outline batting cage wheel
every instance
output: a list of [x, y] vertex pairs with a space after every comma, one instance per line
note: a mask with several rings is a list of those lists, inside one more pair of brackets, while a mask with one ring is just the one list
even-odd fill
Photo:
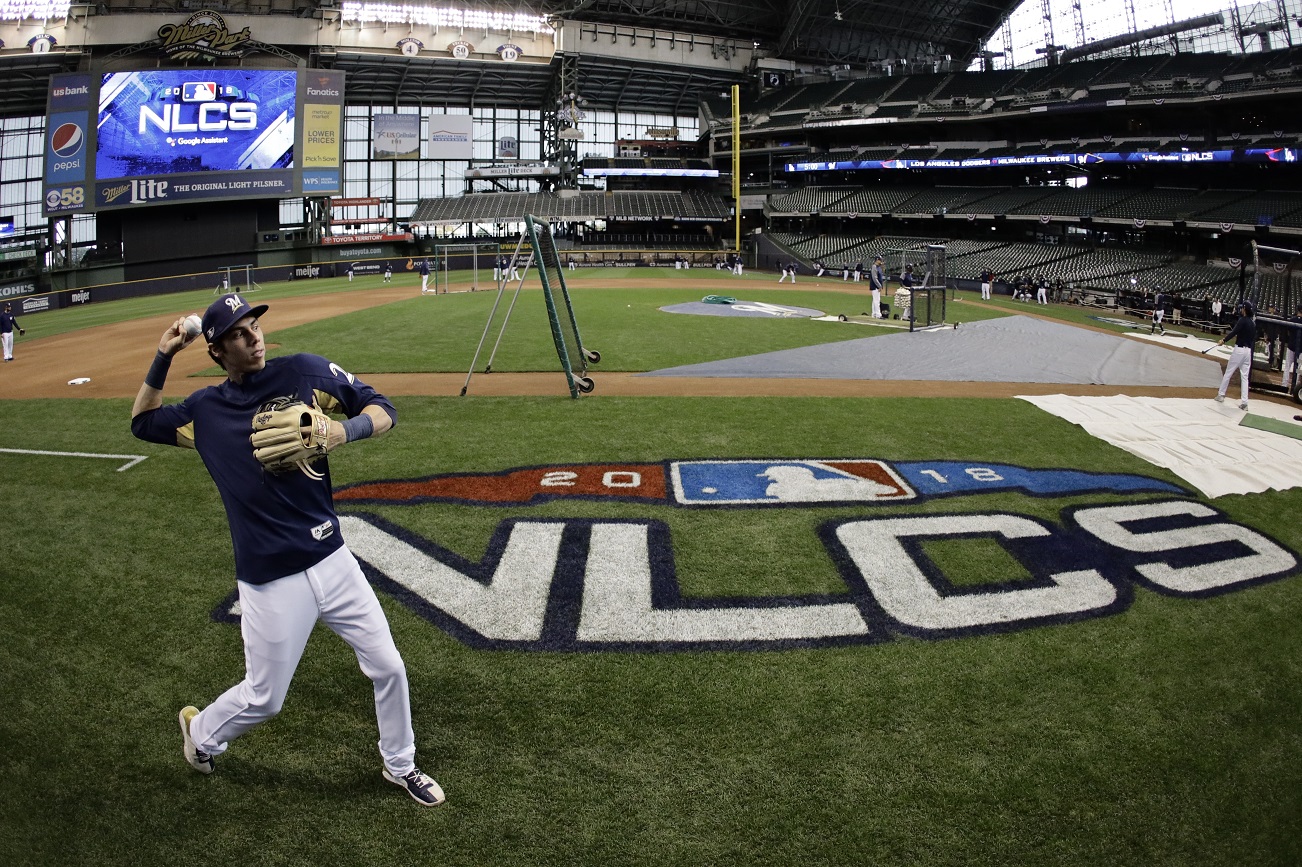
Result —
[[584, 355], [589, 363], [596, 364], [600, 362], [601, 358], [600, 352], [596, 350], [589, 350], [585, 348], [584, 351]]
[[575, 386], [581, 393], [586, 394], [591, 393], [595, 387], [593, 380], [587, 377], [575, 377], [574, 382]]

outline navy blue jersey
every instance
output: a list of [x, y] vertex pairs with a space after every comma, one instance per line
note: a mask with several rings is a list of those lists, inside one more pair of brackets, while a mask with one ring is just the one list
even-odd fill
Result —
[[17, 326], [17, 320], [11, 313], [0, 311], [0, 333], [12, 333]]
[[1252, 316], [1241, 316], [1227, 335], [1224, 342], [1228, 342], [1231, 337], [1236, 339], [1235, 346], [1253, 348], [1256, 342], [1256, 322]]
[[253, 455], [250, 439], [253, 415], [265, 404], [282, 396], [316, 404], [323, 412], [357, 416], [366, 405], [379, 405], [396, 421], [396, 410], [385, 397], [333, 363], [317, 355], [299, 354], [267, 360], [264, 370], [246, 374], [240, 385], [229, 380], [194, 392], [182, 402], [141, 413], [132, 420], [132, 431], [138, 438], [152, 442], [196, 449], [216, 484], [227, 513], [234, 549], [237, 579], [259, 585], [311, 567], [343, 545], [334, 508], [327, 458], [322, 458], [306, 468], [278, 474], [265, 471]]

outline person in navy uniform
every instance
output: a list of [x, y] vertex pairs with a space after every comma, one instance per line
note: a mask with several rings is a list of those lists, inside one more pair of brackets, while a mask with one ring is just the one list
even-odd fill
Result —
[[1239, 316], [1231, 330], [1218, 342], [1218, 346], [1223, 345], [1233, 338], [1235, 343], [1215, 398], [1216, 402], [1223, 402], [1230, 382], [1235, 372], [1239, 372], [1241, 383], [1241, 397], [1239, 408], [1245, 411], [1248, 407], [1248, 401], [1252, 359], [1257, 337], [1254, 306], [1250, 300], [1242, 299], [1235, 308]]
[[302, 462], [285, 472], [271, 472], [255, 458], [250, 440], [253, 416], [282, 401], [295, 399], [347, 417], [346, 421], [329, 420], [327, 452], [355, 440], [386, 433], [395, 423], [396, 411], [388, 398], [321, 356], [300, 353], [267, 360], [260, 318], [269, 307], [252, 306], [235, 293], [222, 296], [207, 309], [201, 322], [210, 357], [227, 372], [223, 383], [198, 389], [179, 403], [163, 405], [161, 393], [172, 357], [198, 338], [187, 334], [181, 317], [166, 329], [131, 411], [131, 432], [144, 441], [195, 449], [215, 483], [224, 506], [233, 543], [246, 667], [245, 678], [200, 711], [188, 705], [179, 714], [185, 760], [196, 770], [207, 775], [231, 741], [280, 712], [296, 667], [318, 619], [353, 647], [362, 670], [373, 682], [384, 778], [427, 807], [444, 802], [439, 784], [417, 769], [407, 674], [384, 613], [357, 561], [343, 541], [333, 502], [328, 456]]
[[386, 261], [384, 269], [384, 275], [383, 282], [388, 283], [392, 281], [393, 268], [391, 262]]
[[430, 273], [430, 264], [428, 258], [422, 258], [419, 264], [418, 269], [421, 276], [421, 291], [423, 295], [428, 292], [428, 284]]
[[14, 331], [17, 330], [20, 335], [25, 335], [25, 329], [20, 327], [12, 312], [12, 308], [9, 303], [5, 303], [3, 309], [0, 313], [0, 346], [3, 350], [3, 362], [9, 362], [14, 360], [13, 349]]
[[1297, 383], [1297, 372], [1299, 357], [1302, 353], [1302, 303], [1298, 303], [1294, 314], [1288, 320], [1295, 325], [1286, 331], [1286, 344], [1282, 383], [1286, 391], [1292, 393]]
[[872, 318], [883, 318], [881, 296], [886, 287], [886, 277], [881, 256], [876, 256], [869, 275], [870, 279], [872, 305], [871, 312]]
[[349, 262], [346, 268], [346, 272], [349, 283], [353, 281], [355, 268], [355, 263]]
[[1166, 300], [1160, 286], [1155, 287], [1153, 300], [1152, 319], [1150, 334], [1160, 332], [1164, 336], [1165, 330], [1163, 325], [1164, 311], [1164, 307]]

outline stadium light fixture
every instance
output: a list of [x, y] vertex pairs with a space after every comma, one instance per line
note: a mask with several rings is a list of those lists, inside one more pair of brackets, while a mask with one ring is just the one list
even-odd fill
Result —
[[60, 18], [65, 18], [69, 13], [71, 5], [70, 0], [0, 0], [0, 20], [17, 21], [28, 19], [50, 20]]
[[[361, 0], [344, 0], [339, 7], [341, 21], [354, 21], [360, 24], [377, 23], [449, 28], [517, 33], [554, 34], [554, 29], [545, 17], [527, 14], [416, 5], [361, 2]], [[21, 0], [0, 0], [0, 3], [17, 3]]]

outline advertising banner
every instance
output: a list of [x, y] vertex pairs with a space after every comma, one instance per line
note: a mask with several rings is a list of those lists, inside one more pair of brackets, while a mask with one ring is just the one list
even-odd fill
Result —
[[473, 158], [472, 117], [468, 115], [433, 115], [430, 120], [429, 147], [428, 155], [431, 159], [465, 161]]
[[198, 200], [281, 197], [337, 193], [342, 189], [341, 133], [344, 76], [336, 70], [158, 69], [51, 76], [43, 178], [45, 215]]
[[420, 114], [377, 114], [373, 119], [372, 159], [417, 160], [420, 156]]

